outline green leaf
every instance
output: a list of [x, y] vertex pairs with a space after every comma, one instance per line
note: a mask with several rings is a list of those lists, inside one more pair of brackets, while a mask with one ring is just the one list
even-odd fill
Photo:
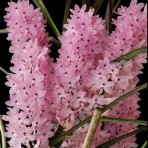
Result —
[[[53, 146], [58, 143], [67, 136], [69, 135], [82, 126], [91, 121], [92, 116], [91, 116], [87, 118], [76, 125], [69, 130], [65, 132], [54, 140], [51, 144], [51, 146]], [[114, 101], [102, 109], [102, 112], [104, 112], [112, 107], [121, 101], [122, 101], [131, 95], [137, 92], [146, 88], [147, 88], [147, 84], [144, 84], [131, 91], [125, 94]], [[103, 118], [100, 119], [101, 122], [105, 122], [105, 119], [107, 123], [107, 119], [111, 121], [109, 118], [103, 119], [105, 118], [101, 119]], [[143, 124], [145, 124], [145, 121], [144, 123], [140, 122]], [[117, 119], [112, 119], [115, 120], [117, 121]], [[123, 122], [122, 118], [120, 121], [122, 120]], [[132, 123], [134, 122], [133, 120]], [[127, 118], [126, 120], [128, 120]]]
[[41, 7], [39, 3], [39, 0], [33, 0], [33, 1], [36, 5], [36, 6], [40, 8]]
[[94, 15], [96, 15], [98, 12], [102, 4], [103, 0], [95, 0], [92, 7], [95, 9]]
[[[72, 0], [67, 0], [66, 3], [65, 10], [64, 14], [63, 25], [67, 23], [67, 18], [69, 18], [70, 13], [70, 9]], [[63, 31], [65, 31], [65, 28], [63, 26]]]
[[4, 34], [8, 33], [6, 29], [0, 29], [0, 34]]
[[142, 146], [141, 148], [146, 148], [147, 144], [147, 141], [145, 141], [145, 142]]
[[2, 143], [2, 148], [6, 148], [6, 137], [4, 135], [5, 132], [3, 123], [1, 118], [1, 114], [0, 117], [0, 136]]
[[49, 13], [44, 4], [42, 0], [33, 0], [36, 5], [40, 8], [48, 22], [51, 28], [57, 37], [57, 38], [61, 35], [55, 24], [52, 19]]
[[124, 100], [128, 97], [132, 95], [137, 92], [139, 92], [139, 91], [147, 88], [147, 83], [144, 84], [138, 87], [123, 95], [112, 102], [106, 106], [102, 109], [103, 111], [104, 112], [111, 108], [120, 102]]
[[112, 26], [111, 22], [112, 18], [112, 1], [110, 0], [108, 0], [108, 3], [105, 15], [105, 18], [106, 28], [109, 33], [113, 32], [112, 31]]
[[7, 75], [8, 73], [5, 69], [0, 66], [0, 71], [1, 71]]
[[121, 0], [118, 0], [116, 3], [116, 4], [113, 9], [112, 12], [112, 16], [114, 14], [118, 7], [121, 2]]
[[100, 122], [113, 122], [126, 123], [131, 123], [141, 125], [147, 126], [147, 122], [146, 121], [138, 120], [130, 119], [116, 118], [112, 118], [102, 117], [100, 120]]
[[65, 132], [58, 137], [52, 142], [50, 146], [51, 146], [51, 147], [55, 145], [65, 138], [65, 137], [69, 135], [82, 126], [87, 123], [90, 122], [90, 121], [92, 117], [92, 116], [82, 121], [73, 127], [69, 130]]
[[107, 148], [122, 140], [131, 136], [135, 135], [140, 132], [144, 130], [146, 130], [148, 129], [144, 126], [139, 128], [138, 129], [123, 135], [113, 139], [109, 141], [104, 143], [104, 144], [99, 145], [97, 148]]
[[[64, 128], [60, 125], [52, 138], [49, 139], [49, 141], [51, 141], [63, 133]], [[63, 142], [62, 139], [61, 141], [54, 146], [54, 147], [59, 148]]]
[[51, 43], [59, 48], [61, 47], [61, 45], [60, 41], [54, 38], [51, 40], [50, 41]]
[[130, 52], [117, 58], [112, 61], [113, 62], [119, 62], [123, 60], [126, 60], [127, 61], [140, 54], [141, 53], [143, 53], [147, 51], [147, 47], [143, 47], [138, 49], [137, 49]]

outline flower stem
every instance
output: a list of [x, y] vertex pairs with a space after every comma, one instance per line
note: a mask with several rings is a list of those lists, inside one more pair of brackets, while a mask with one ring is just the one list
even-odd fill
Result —
[[146, 148], [147, 144], [147, 141], [145, 141], [145, 142], [142, 146], [141, 148]]
[[49, 13], [44, 4], [42, 0], [39, 0], [39, 3], [47, 19], [47, 20], [49, 23], [52, 29], [58, 38], [60, 35], [61, 35], [55, 24], [52, 19]]
[[108, 0], [108, 3], [105, 15], [105, 18], [106, 28], [109, 33], [113, 32], [112, 31], [112, 26], [111, 22], [112, 16], [112, 1], [110, 0]]
[[0, 71], [1, 71], [7, 75], [8, 75], [8, 73], [5, 69], [0, 66]]
[[2, 141], [2, 148], [6, 148], [6, 139], [4, 135], [5, 132], [3, 123], [1, 118], [1, 114], [0, 117], [0, 129]]
[[61, 47], [61, 45], [60, 41], [54, 38], [51, 40], [50, 41], [51, 43], [59, 48]]
[[83, 146], [81, 147], [84, 148], [90, 148], [91, 146], [91, 144], [93, 140], [96, 130], [98, 126], [98, 123], [101, 117], [102, 111], [96, 108], [93, 113], [93, 116], [92, 116], [88, 131], [87, 132], [84, 142]]
[[111, 140], [105, 143], [98, 146], [97, 148], [107, 148], [122, 140], [123, 139], [127, 138], [131, 136], [135, 135], [140, 132], [144, 130], [147, 130], [147, 127], [143, 126], [144, 127], [141, 127], [133, 131], [118, 137]]
[[112, 16], [114, 14], [118, 7], [121, 2], [121, 0], [118, 0], [112, 11]]
[[[66, 3], [65, 10], [64, 14], [63, 25], [67, 23], [67, 18], [69, 17], [70, 13], [70, 8], [72, 0], [67, 0]], [[65, 28], [63, 26], [63, 31], [65, 31]]]
[[113, 107], [114, 106], [128, 97], [139, 91], [144, 89], [147, 88], [147, 83], [144, 84], [138, 87], [123, 95], [112, 102], [103, 108], [102, 111], [104, 112]]
[[113, 62], [119, 62], [123, 60], [127, 60], [127, 61], [140, 54], [141, 53], [143, 53], [147, 51], [147, 46], [145, 47], [143, 47], [132, 51], [128, 53], [117, 58], [112, 61]]
[[0, 34], [4, 34], [8, 33], [6, 29], [0, 29]]

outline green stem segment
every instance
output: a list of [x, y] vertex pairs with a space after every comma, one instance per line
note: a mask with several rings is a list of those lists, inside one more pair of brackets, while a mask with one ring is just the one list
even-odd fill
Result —
[[6, 139], [4, 135], [5, 132], [3, 123], [1, 118], [1, 114], [0, 117], [0, 130], [2, 142], [2, 148], [6, 148]]
[[96, 130], [98, 126], [98, 123], [101, 117], [102, 111], [96, 108], [93, 113], [93, 116], [92, 116], [88, 131], [87, 132], [84, 142], [83, 147], [81, 148], [90, 148], [95, 134]]
[[108, 3], [105, 15], [105, 18], [106, 28], [109, 33], [109, 35], [112, 31], [112, 26], [111, 22], [112, 16], [112, 1], [110, 0], [108, 0]]
[[35, 4], [39, 7], [40, 7], [40, 8], [48, 22], [53, 31], [57, 37], [57, 38], [61, 35], [55, 24], [52, 19], [49, 13], [44, 4], [42, 0], [33, 0]]
[[[67, 136], [69, 135], [79, 128], [87, 123], [89, 123], [91, 120], [92, 116], [90, 116], [90, 117], [84, 120], [73, 127], [69, 130], [65, 132], [56, 139], [51, 143], [51, 146], [53, 146], [60, 142], [62, 140]], [[147, 122], [146, 121], [136, 120], [127, 119], [113, 118], [102, 117], [100, 120], [100, 122], [113, 122], [126, 123], [124, 122], [129, 123], [131, 123], [141, 125], [147, 126]]]
[[104, 112], [111, 108], [117, 104], [125, 99], [130, 96], [137, 92], [139, 92], [139, 91], [147, 88], [147, 83], [146, 83], [142, 85], [129, 92], [118, 98], [106, 106], [104, 107], [102, 111]]
[[[51, 146], [53, 146], [60, 142], [63, 139], [67, 136], [72, 133], [79, 128], [87, 123], [91, 121], [92, 116], [91, 116], [87, 118], [76, 125], [69, 130], [64, 133], [55, 139], [51, 144]], [[147, 84], [144, 84], [131, 91], [120, 97], [108, 105], [104, 108], [103, 107], [102, 113], [109, 109], [121, 101], [122, 101], [128, 97], [129, 96], [143, 89], [147, 88]], [[102, 118], [101, 117], [100, 122], [107, 122], [108, 119], [109, 119], [110, 122], [112, 122], [112, 119], [111, 118]], [[115, 119], [118, 123], [119, 120], [119, 122], [123, 122], [124, 119], [116, 119], [114, 117], [113, 121], [115, 122]], [[135, 123], [133, 119], [132, 122], [130, 122], [127, 118], [126, 121], [127, 119], [129, 123], [133, 123], [140, 124], [141, 124], [141, 121], [138, 123], [138, 121], [137, 119]], [[146, 125], [146, 123], [144, 122], [142, 122], [142, 126], [143, 124]]]
[[73, 127], [69, 130], [65, 132], [55, 139], [50, 145], [51, 147], [57, 144], [58, 143], [67, 136], [69, 135], [82, 126], [89, 122], [90, 122], [92, 116], [82, 121]]
[[113, 62], [119, 62], [123, 60], [126, 60], [127, 61], [133, 58], [138, 55], [147, 51], [147, 47], [143, 47], [138, 49], [137, 49], [130, 52], [124, 55], [122, 55], [122, 56], [117, 58], [112, 61]]
[[[64, 27], [64, 24], [68, 23], [67, 22], [67, 18], [69, 18], [70, 13], [70, 9], [72, 0], [67, 0], [66, 3], [64, 15], [63, 24]], [[64, 30], [65, 32], [65, 29], [63, 26], [63, 32]]]
[[8, 33], [6, 29], [0, 29], [0, 34], [4, 34]]
[[140, 132], [144, 130], [146, 130], [148, 129], [144, 126], [139, 128], [138, 129], [131, 132], [118, 137], [111, 140], [105, 143], [98, 146], [97, 148], [107, 148], [122, 140], [131, 136], [135, 135]]
[[7, 75], [8, 75], [8, 73], [5, 69], [0, 66], [0, 71], [1, 71]]
[[141, 148], [146, 148], [147, 144], [147, 141], [145, 141], [145, 142], [142, 146]]
[[51, 40], [50, 41], [51, 43], [59, 48], [61, 48], [61, 44], [60, 41], [54, 38]]
[[104, 0], [95, 0], [95, 2], [94, 2], [92, 7], [95, 9], [94, 15], [96, 15], [98, 12], [100, 8], [103, 1]]
[[147, 126], [147, 122], [145, 121], [140, 120], [128, 119], [116, 118], [112, 118], [102, 117], [100, 120], [100, 122], [113, 122], [118, 123], [116, 122], [121, 123], [131, 123], [140, 125]]
[[121, 0], [118, 0], [116, 3], [116, 4], [113, 9], [112, 12], [112, 16], [114, 14], [118, 7], [121, 2]]

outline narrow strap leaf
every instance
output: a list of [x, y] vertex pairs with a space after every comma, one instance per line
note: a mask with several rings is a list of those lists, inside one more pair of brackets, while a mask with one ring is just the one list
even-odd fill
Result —
[[8, 33], [6, 29], [0, 29], [0, 34], [4, 34]]
[[[67, 18], [69, 18], [70, 12], [70, 8], [72, 0], [67, 0], [66, 3], [65, 10], [64, 14], [63, 25], [67, 23]], [[65, 28], [63, 26], [63, 31], [65, 31]]]
[[36, 5], [40, 8], [48, 22], [51, 28], [57, 37], [57, 38], [61, 35], [55, 24], [52, 19], [49, 13], [44, 4], [42, 0], [33, 0]]
[[41, 7], [39, 3], [39, 0], [33, 0], [33, 1], [36, 5], [36, 6], [40, 8]]
[[[87, 123], [91, 121], [92, 116], [91, 116], [87, 118], [82, 121], [73, 127], [69, 130], [65, 132], [54, 140], [51, 144], [50, 146], [53, 146], [57, 144], [58, 143], [67, 136], [72, 133], [79, 128]], [[104, 108], [103, 108], [102, 112], [104, 112], [112, 107], [121, 101], [122, 101], [131, 95], [137, 92], [146, 88], [147, 88], [147, 84], [144, 84], [131, 91], [120, 97], [108, 105]], [[102, 123], [104, 119], [101, 118], [100, 120]]]
[[98, 146], [97, 148], [107, 148], [122, 140], [123, 139], [124, 139], [137, 134], [138, 133], [144, 130], [146, 130], [148, 129], [144, 126], [139, 128], [138, 129], [131, 132], [118, 137], [111, 140], [105, 143]]
[[100, 122], [113, 122], [117, 123], [115, 122], [122, 123], [131, 123], [141, 125], [147, 126], [147, 122], [145, 121], [140, 120], [128, 119], [116, 118], [112, 118], [102, 117], [100, 120]]
[[51, 43], [59, 48], [61, 47], [61, 45], [60, 41], [54, 38], [51, 40], [50, 41]]
[[121, 0], [118, 0], [116, 3], [116, 4], [113, 9], [112, 12], [112, 16], [114, 14], [118, 7], [121, 2]]
[[93, 4], [93, 8], [95, 9], [94, 15], [96, 15], [98, 12], [100, 8], [103, 1], [104, 0], [95, 0]]
[[0, 71], [1, 71], [7, 75], [8, 73], [5, 69], [0, 66]]
[[6, 148], [6, 138], [4, 134], [5, 132], [3, 123], [1, 118], [1, 114], [0, 117], [0, 130], [2, 142], [2, 148]]
[[112, 26], [111, 22], [112, 18], [112, 1], [110, 0], [108, 0], [108, 3], [105, 15], [105, 18], [106, 28], [109, 33], [113, 32], [112, 31]]
[[60, 35], [60, 33], [52, 19], [49, 13], [44, 4], [42, 0], [39, 0], [39, 3], [46, 17], [48, 22], [49, 22], [49, 24], [56, 35], [58, 38]]
[[111, 0], [112, 4], [112, 8], [114, 5], [116, 0]]
[[126, 60], [127, 61], [140, 54], [141, 53], [143, 53], [147, 51], [147, 46], [145, 47], [143, 47], [132, 51], [128, 53], [117, 58], [112, 61], [113, 62], [119, 62], [123, 60]]
[[147, 144], [147, 141], [145, 141], [145, 142], [142, 146], [141, 148], [146, 148]]
[[98, 123], [101, 117], [102, 111], [96, 108], [93, 113], [93, 114], [89, 127], [85, 138], [84, 143], [82, 147], [83, 148], [90, 148], [95, 134], [96, 130], [98, 126]]
[[139, 92], [139, 91], [147, 88], [147, 83], [144, 84], [138, 87], [123, 95], [112, 102], [111, 103], [104, 107], [102, 111], [104, 112], [111, 108], [120, 102], [124, 100], [128, 97], [132, 95], [137, 92]]

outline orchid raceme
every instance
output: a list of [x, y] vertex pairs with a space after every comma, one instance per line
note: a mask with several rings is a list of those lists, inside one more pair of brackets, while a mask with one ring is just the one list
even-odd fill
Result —
[[[3, 118], [5, 121], [9, 121], [7, 128], [6, 136], [10, 138], [9, 145], [12, 147], [19, 148], [25, 145], [28, 147], [32, 146], [39, 147], [48, 147], [48, 138], [52, 137], [54, 133], [53, 133], [52, 129], [54, 128], [53, 117], [51, 105], [50, 89], [51, 87], [49, 86], [51, 74], [51, 61], [48, 56], [49, 51], [48, 46], [49, 48], [48, 42], [49, 40], [44, 29], [46, 20], [45, 22], [42, 15], [38, 9], [34, 9], [32, 5], [30, 5], [28, 1], [23, 0], [16, 3], [13, 2], [9, 3], [9, 7], [5, 9], [8, 13], [5, 17], [8, 27], [8, 38], [11, 42], [10, 52], [14, 53], [13, 54], [11, 62], [15, 65], [9, 69], [13, 72], [7, 75], [8, 82], [7, 80], [6, 85], [10, 87], [10, 100], [5, 103], [9, 106], [9, 110]], [[50, 114], [50, 116], [47, 115]]]
[[[110, 148], [133, 148], [138, 147], [135, 134], [145, 129], [147, 125], [144, 121], [138, 120], [140, 114], [138, 102], [140, 100], [138, 91], [146, 87], [146, 84], [137, 87], [139, 80], [138, 75], [142, 74], [143, 64], [147, 62], [147, 56], [145, 52], [147, 47], [147, 6], [143, 3], [137, 3], [137, 0], [132, 0], [129, 6], [116, 9], [120, 2], [112, 1], [108, 1], [106, 16], [107, 23], [98, 15], [96, 15], [103, 2], [102, 0], [95, 0], [91, 8], [92, 1], [88, 0], [82, 0], [82, 8], [76, 4], [71, 10], [72, 0], [67, 0], [65, 10], [63, 31], [61, 36], [47, 9], [42, 0], [32, 0], [39, 8], [35, 9], [30, 0], [19, 0], [16, 2], [8, 2], [8, 7], [5, 9], [7, 13], [4, 18], [7, 25], [6, 29], [0, 30], [0, 34], [4, 33], [8, 33], [7, 40], [11, 42], [9, 50], [12, 54], [10, 72], [8, 72], [0, 66], [0, 70], [6, 74], [7, 81], [6, 85], [11, 88], [9, 92], [10, 98], [6, 103], [8, 110], [7, 114], [2, 116], [3, 121], [7, 121], [5, 136], [9, 138], [8, 145], [12, 148], [20, 148], [24, 147], [31, 148], [47, 148], [51, 147], [70, 148], [94, 148], [106, 146], [110, 146]], [[59, 56], [54, 62], [50, 57], [50, 47], [54, 45], [58, 47]], [[58, 39], [50, 38], [45, 29], [47, 21]], [[115, 30], [110, 33], [111, 29], [111, 16], [113, 16], [112, 8], [117, 10], [117, 18], [112, 20]], [[95, 109], [98, 108], [100, 113], [98, 119], [92, 118], [91, 125], [89, 122]], [[138, 124], [144, 126], [139, 129]], [[106, 27], [110, 28], [108, 33]]]
[[[101, 19], [93, 15], [93, 9], [91, 9], [87, 12], [85, 12], [86, 6], [84, 5], [81, 9], [76, 5], [74, 10], [72, 10], [71, 18], [65, 26], [66, 30], [63, 34], [60, 39], [62, 46], [60, 50], [60, 56], [55, 65], [55, 74], [60, 83], [56, 87], [55, 94], [57, 102], [54, 103], [56, 109], [58, 122], [65, 128], [65, 131], [77, 123], [91, 115], [96, 106], [102, 107], [110, 103], [125, 92], [134, 88], [139, 81], [137, 77], [142, 67], [142, 63], [146, 63], [146, 58], [145, 54], [141, 55], [134, 60], [126, 61], [122, 61], [119, 63], [110, 63], [113, 58], [120, 56], [128, 49], [131, 42], [130, 37], [126, 41], [127, 46], [122, 45], [123, 50], [118, 50], [113, 37], [115, 33], [118, 37], [117, 40], [119, 43], [123, 41], [124, 34], [120, 31], [118, 29], [106, 38], [106, 34], [105, 27]], [[105, 123], [103, 129], [100, 122], [92, 146], [95, 147], [102, 143], [110, 139], [126, 133], [132, 130], [136, 125], [109, 123]], [[129, 98], [105, 113], [102, 115], [109, 117], [115, 117], [133, 119], [138, 119], [140, 112], [136, 109], [140, 108], [137, 103], [139, 99], [138, 94], [130, 96]], [[88, 127], [88, 123], [76, 131], [70, 136], [66, 138], [62, 146], [73, 147], [82, 147]], [[137, 48], [146, 46], [146, 36], [139, 36], [142, 38], [135, 37], [136, 31], [137, 30], [131, 29], [130, 33], [133, 35], [132, 40], [136, 40]], [[136, 1], [132, 1], [130, 7], [126, 10], [130, 10], [134, 5], [138, 12], [136, 18], [146, 18], [146, 12], [141, 11], [143, 4], [136, 4]], [[121, 147], [122, 145], [129, 146], [131, 145], [136, 146], [135, 142], [136, 138], [132, 137], [124, 140], [116, 144], [116, 147]], [[125, 23], [127, 19], [118, 22], [118, 25]], [[112, 50], [119, 55], [112, 55]], [[130, 11], [127, 11], [127, 17], [130, 16]], [[147, 20], [143, 19], [142, 21], [144, 25]], [[126, 14], [123, 14], [117, 18], [117, 20]], [[110, 40], [109, 44], [106, 45], [107, 40]], [[117, 46], [120, 48], [121, 44]], [[142, 29], [146, 29], [146, 24], [145, 27]], [[141, 58], [141, 61], [137, 60]], [[127, 33], [126, 37], [128, 37]], [[143, 44], [139, 43], [143, 42]]]

